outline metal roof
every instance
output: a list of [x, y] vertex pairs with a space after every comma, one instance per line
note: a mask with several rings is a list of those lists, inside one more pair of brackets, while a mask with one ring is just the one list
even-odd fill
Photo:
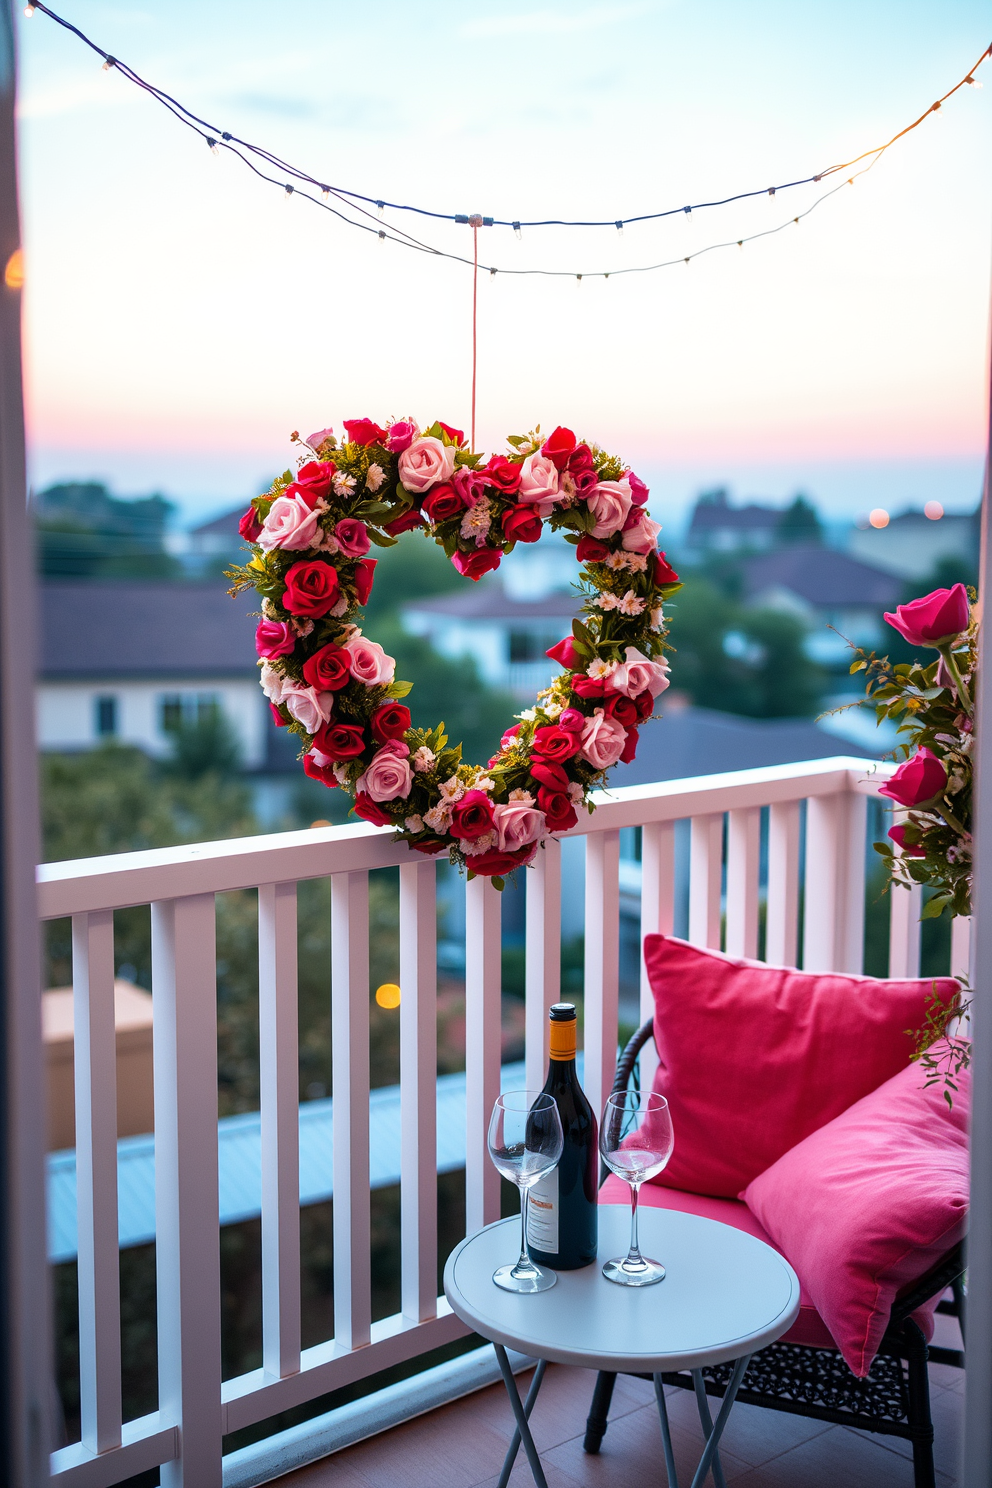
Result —
[[742, 567], [747, 596], [756, 596], [769, 589], [787, 589], [812, 606], [830, 609], [847, 606], [878, 608], [897, 605], [905, 582], [891, 573], [831, 548], [808, 544], [797, 544], [745, 560]]
[[[261, 1149], [259, 1112], [223, 1118], [218, 1122], [219, 1197], [220, 1224], [227, 1225], [259, 1216], [261, 1204]], [[121, 1248], [148, 1243], [155, 1238], [154, 1136], [125, 1137], [118, 1141], [118, 1229]], [[333, 1098], [304, 1102], [299, 1109], [300, 1204], [309, 1206], [332, 1198], [332, 1162]], [[73, 1260], [77, 1254], [76, 1159], [74, 1150], [50, 1153], [47, 1160], [48, 1252], [51, 1263]], [[399, 1183], [400, 1123], [400, 1086], [377, 1088], [370, 1093], [370, 1188], [385, 1188]], [[456, 1171], [465, 1166], [465, 1073], [454, 1073], [437, 1078], [437, 1172]], [[523, 1061], [502, 1066], [501, 1089], [522, 1087], [526, 1074]], [[581, 1079], [582, 1053], [577, 1060]]]

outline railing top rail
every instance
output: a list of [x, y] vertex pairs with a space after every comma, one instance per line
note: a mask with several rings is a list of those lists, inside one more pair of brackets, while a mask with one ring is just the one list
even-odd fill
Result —
[[[397, 866], [411, 861], [409, 847], [393, 840], [392, 830], [356, 822], [336, 827], [308, 829], [46, 864], [38, 868], [39, 915], [43, 919], [131, 906], [198, 893], [215, 893], [324, 876], [334, 873]], [[850, 791], [874, 794], [894, 767], [871, 760], [837, 755], [831, 758], [622, 788], [595, 793], [596, 810], [567, 835], [582, 834]]]

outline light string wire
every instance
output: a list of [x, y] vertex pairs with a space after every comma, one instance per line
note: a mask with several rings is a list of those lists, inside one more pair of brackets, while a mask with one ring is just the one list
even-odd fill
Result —
[[[821, 181], [867, 159], [871, 162], [841, 183], [847, 185], [872, 168], [887, 150], [941, 110], [945, 102], [967, 84], [974, 84], [974, 71], [992, 55], [992, 46], [987, 47], [964, 77], [915, 119], [883, 144], [808, 177], [774, 187], [738, 193], [725, 198], [607, 222], [551, 220], [529, 222], [433, 212], [423, 208], [391, 202], [325, 184], [263, 148], [210, 124], [91, 40], [83, 31], [38, 0], [32, 0], [24, 10], [28, 16], [40, 11], [104, 59], [105, 69], [114, 69], [165, 107], [176, 119], [204, 139], [213, 152], [223, 148], [231, 152], [259, 178], [282, 189], [287, 196], [298, 195], [329, 212], [345, 224], [428, 255], [471, 266], [477, 279], [478, 267], [477, 226], [512, 226], [517, 233], [523, 226], [614, 227], [619, 230], [627, 223], [650, 221], [731, 203]], [[818, 197], [807, 209], [775, 227], [700, 248], [690, 253], [650, 264], [610, 270], [583, 271], [480, 266], [493, 277], [498, 273], [520, 277], [609, 278], [657, 271], [717, 251], [772, 236], [801, 221], [843, 187], [838, 186]], [[387, 207], [441, 220], [473, 225], [474, 251], [473, 259], [429, 245], [393, 225], [384, 229], [358, 202], [365, 202], [381, 211]], [[270, 175], [256, 165], [243, 150], [280, 169], [298, 181], [318, 188], [320, 197]], [[359, 222], [329, 204], [331, 196], [342, 206], [368, 220]]]

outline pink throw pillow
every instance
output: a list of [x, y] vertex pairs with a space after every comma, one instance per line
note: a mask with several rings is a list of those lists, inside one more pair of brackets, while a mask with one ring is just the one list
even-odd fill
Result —
[[921, 1067], [913, 1064], [787, 1152], [740, 1194], [797, 1272], [817, 1310], [856, 1376], [867, 1375], [898, 1293], [925, 1274], [965, 1234], [968, 1202], [967, 1118], [971, 1082], [965, 1072], [949, 1110], [940, 1084], [926, 1088]]
[[906, 1066], [914, 1047], [907, 1031], [922, 1026], [933, 986], [945, 1002], [958, 990], [954, 979], [883, 980], [836, 973], [808, 973], [730, 957], [666, 935], [645, 937], [645, 962], [655, 1001], [654, 1033], [659, 1059], [653, 1088], [669, 1100], [676, 1143], [669, 1165], [655, 1181], [674, 1188], [731, 1199], [787, 1151]]

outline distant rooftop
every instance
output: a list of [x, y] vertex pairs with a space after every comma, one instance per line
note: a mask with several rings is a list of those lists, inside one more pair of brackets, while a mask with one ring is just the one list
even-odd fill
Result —
[[691, 536], [731, 529], [741, 532], [760, 531], [771, 532], [778, 526], [782, 516], [781, 509], [753, 503], [738, 507], [730, 505], [727, 491], [718, 491], [710, 495], [699, 499], [694, 510], [689, 530]]
[[218, 516], [206, 522], [201, 523], [189, 529], [191, 537], [208, 536], [218, 536], [240, 538], [239, 523], [248, 505], [247, 500], [237, 507]]
[[818, 609], [856, 606], [883, 608], [898, 603], [903, 586], [899, 578], [892, 573], [830, 548], [812, 545], [784, 546], [774, 551], [744, 560], [742, 567], [746, 595], [752, 597], [773, 588], [787, 589]]
[[552, 592], [537, 598], [527, 598], [508, 594], [501, 581], [497, 579], [488, 583], [484, 580], [462, 591], [410, 601], [404, 608], [409, 611], [421, 612], [462, 620], [512, 620], [573, 618], [578, 612], [580, 600], [575, 592]]

